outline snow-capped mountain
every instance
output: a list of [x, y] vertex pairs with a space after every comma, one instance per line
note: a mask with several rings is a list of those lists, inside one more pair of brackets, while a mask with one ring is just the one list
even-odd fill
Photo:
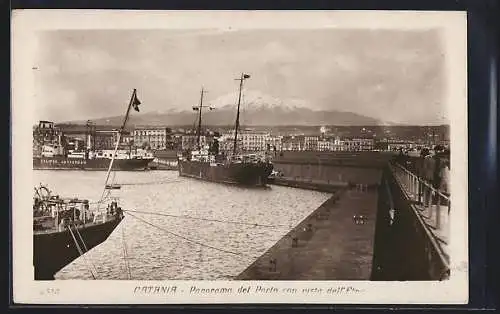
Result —
[[[306, 126], [327, 125], [380, 125], [382, 122], [373, 118], [349, 112], [344, 112], [333, 110], [313, 110], [308, 108], [310, 104], [306, 101], [298, 99], [282, 99], [264, 94], [258, 91], [244, 91], [240, 108], [240, 124], [248, 126], [255, 125], [277, 126], [282, 125], [302, 125]], [[159, 112], [153, 112], [135, 113], [130, 116], [129, 125], [194, 125], [197, 120], [197, 112], [191, 109], [198, 104], [193, 104], [185, 110], [172, 109]], [[234, 125], [237, 109], [238, 93], [232, 93], [212, 99], [206, 99], [203, 104], [212, 106], [214, 110], [203, 109], [203, 125]], [[93, 123], [108, 125], [119, 125], [122, 120], [122, 116], [92, 119]]]

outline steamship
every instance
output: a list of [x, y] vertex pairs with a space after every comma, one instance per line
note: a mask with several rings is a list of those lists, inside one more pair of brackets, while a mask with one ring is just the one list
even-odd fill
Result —
[[[149, 164], [153, 161], [154, 157], [151, 153], [143, 149], [123, 149], [115, 151], [110, 149], [103, 149], [97, 150], [70, 144], [68, 145], [63, 145], [63, 133], [57, 134], [57, 138], [53, 138], [49, 141], [43, 140], [34, 147], [33, 156], [33, 170], [100, 170], [104, 171], [108, 169], [114, 154], [115, 154], [112, 170], [143, 170], [147, 169]], [[51, 125], [53, 123], [46, 121], [41, 121], [39, 125], [47, 124]], [[90, 139], [87, 137], [85, 146]], [[52, 131], [52, 125], [47, 130]]]
[[[108, 170], [113, 154], [113, 150], [108, 150], [81, 152], [70, 152], [67, 154], [59, 154], [50, 152], [50, 146], [45, 145], [41, 154], [33, 156], [33, 170], [97, 170], [104, 171]], [[144, 151], [138, 153], [134, 153], [123, 151], [118, 151], [112, 166], [112, 170], [118, 170], [127, 171], [148, 169], [149, 164], [153, 161], [154, 157], [152, 154]]]
[[268, 182], [268, 178], [273, 169], [273, 165], [265, 156], [261, 156], [257, 154], [237, 154], [237, 140], [239, 125], [240, 108], [242, 87], [244, 80], [251, 77], [247, 74], [242, 73], [238, 80], [240, 81], [237, 111], [235, 127], [235, 132], [232, 155], [221, 154], [219, 151], [219, 144], [215, 138], [209, 147], [202, 147], [200, 144], [202, 113], [202, 108], [215, 109], [211, 107], [203, 105], [203, 101], [204, 89], [201, 90], [200, 104], [192, 109], [198, 112], [197, 145], [197, 150], [189, 150], [180, 154], [178, 162], [178, 170], [180, 176], [221, 183], [234, 184], [248, 186], [266, 186]]
[[[103, 192], [100, 200], [96, 203], [90, 203], [87, 199], [69, 198], [61, 198], [53, 193], [45, 186], [35, 187], [35, 194], [33, 200], [33, 261], [35, 280], [53, 280], [56, 273], [80, 256], [86, 259], [86, 253], [106, 240], [112, 233], [124, 218], [123, 211], [118, 205], [117, 201], [111, 198], [108, 189], [113, 183], [109, 184], [109, 179], [118, 155], [118, 148], [122, 134], [132, 107], [137, 111], [140, 102], [137, 98], [136, 90], [134, 89], [128, 108], [113, 151], [109, 160]], [[95, 269], [87, 265], [95, 280], [97, 275]], [[108, 207], [100, 206], [105, 204], [105, 200], [108, 200]]]

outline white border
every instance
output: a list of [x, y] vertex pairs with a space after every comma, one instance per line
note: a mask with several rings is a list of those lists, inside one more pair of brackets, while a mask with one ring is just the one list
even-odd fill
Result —
[[[468, 293], [467, 162], [466, 12], [310, 11], [227, 11], [208, 12], [194, 11], [169, 11], [29, 10], [20, 10], [12, 12], [12, 87], [12, 160], [13, 208], [12, 212], [13, 234], [13, 294], [15, 303], [67, 304], [192, 303], [313, 303], [334, 304], [361, 303], [384, 304], [462, 304], [468, 302]], [[448, 112], [451, 119], [451, 150], [453, 205], [451, 217], [451, 279], [442, 282], [294, 281], [240, 282], [236, 281], [169, 281], [161, 282], [127, 281], [79, 281], [75, 280], [46, 282], [33, 281], [32, 258], [32, 224], [31, 209], [32, 177], [32, 136], [31, 131], [33, 99], [35, 89], [32, 70], [36, 39], [35, 32], [41, 30], [68, 29], [167, 29], [213, 29], [217, 30], [271, 28], [287, 29], [342, 28], [416, 29], [441, 28], [446, 53]], [[283, 293], [265, 294], [212, 294], [205, 296], [186, 293], [164, 294], [133, 293], [137, 286], [177, 286], [178, 291], [182, 290], [189, 291], [189, 287], [194, 285], [200, 288], [254, 286], [258, 285], [269, 287], [321, 287], [325, 289], [344, 286], [346, 290], [335, 294], [306, 295], [301, 293], [291, 296]]]

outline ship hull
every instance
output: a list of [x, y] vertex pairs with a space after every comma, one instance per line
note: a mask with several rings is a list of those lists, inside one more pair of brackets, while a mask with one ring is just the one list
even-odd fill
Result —
[[[108, 170], [111, 159], [102, 158], [98, 159], [76, 159], [61, 157], [33, 157], [33, 170], [93, 170], [106, 171]], [[145, 159], [116, 159], [114, 160], [112, 169], [116, 171], [146, 170], [153, 159], [149, 158]]]
[[207, 181], [230, 184], [253, 186], [265, 186], [268, 182], [268, 177], [271, 173], [273, 169], [272, 163], [237, 163], [225, 165], [212, 165], [206, 162], [192, 161], [179, 161], [178, 167], [179, 175], [181, 176], [194, 178]]
[[[33, 237], [33, 260], [35, 272], [35, 280], [53, 280], [55, 274], [67, 265], [79, 257], [80, 255], [70, 232], [67, 230], [61, 232], [35, 233]], [[76, 232], [72, 229], [74, 234], [81, 249], [84, 250], [85, 246], [89, 250], [105, 241], [121, 221], [122, 217], [117, 217], [103, 223], [89, 225], [84, 227], [79, 227], [78, 230], [85, 242], [84, 246]]]

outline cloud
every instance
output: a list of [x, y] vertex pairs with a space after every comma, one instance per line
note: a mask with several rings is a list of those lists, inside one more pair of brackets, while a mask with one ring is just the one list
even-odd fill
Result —
[[210, 30], [135, 30], [52, 31], [42, 34], [40, 41], [38, 88], [40, 105], [37, 111], [47, 119], [71, 120], [122, 114], [132, 89], [137, 88], [145, 111], [164, 111], [171, 108], [186, 109], [198, 101], [200, 87], [204, 85], [212, 99], [237, 91], [237, 82], [233, 80], [242, 72], [249, 72], [253, 77], [245, 83], [248, 89], [258, 90], [274, 97], [285, 99], [296, 98], [304, 101], [313, 108], [350, 111], [381, 119], [388, 118], [394, 121], [430, 121], [442, 115], [445, 76], [443, 72], [444, 54], [436, 31], [306, 30], [252, 30], [232, 31]]

